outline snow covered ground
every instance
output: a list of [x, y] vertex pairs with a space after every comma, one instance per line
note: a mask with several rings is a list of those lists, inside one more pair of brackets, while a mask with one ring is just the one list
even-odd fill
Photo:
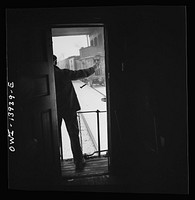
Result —
[[[90, 111], [105, 111], [107, 110], [106, 103], [101, 100], [104, 96], [105, 98], [106, 92], [105, 87], [101, 87], [99, 86], [94, 88], [94, 89], [87, 85], [81, 88], [80, 87], [84, 85], [84, 83], [78, 80], [77, 81], [73, 81], [73, 84], [79, 100], [81, 107], [81, 112]], [[108, 148], [107, 145], [107, 112], [103, 112], [105, 113], [99, 113], [100, 117], [100, 138], [101, 150], [105, 150]], [[70, 141], [66, 128], [64, 121], [62, 123], [62, 134], [63, 154], [63, 158], [65, 159], [74, 157], [72, 155], [70, 144]], [[95, 112], [91, 113], [83, 113], [83, 115], [86, 121], [87, 121], [88, 127], [91, 131], [96, 142], [97, 144], [97, 114], [98, 113]], [[83, 143], [83, 147], [84, 153], [90, 152], [90, 151], [94, 150], [94, 145], [93, 147], [92, 142], [89, 141], [89, 137], [85, 130], [84, 130], [82, 134]]]
[[98, 91], [103, 94], [103, 97], [106, 97], [106, 87], [98, 86], [94, 86], [94, 88], [97, 92]]

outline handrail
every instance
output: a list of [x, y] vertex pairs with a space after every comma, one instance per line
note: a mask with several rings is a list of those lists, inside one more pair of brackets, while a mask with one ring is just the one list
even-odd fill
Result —
[[77, 111], [77, 113], [90, 113], [97, 112], [95, 113], [100, 112], [108, 112], [106, 111], [101, 111], [98, 110], [94, 111]]
[[98, 136], [97, 134], [98, 138], [98, 151], [96, 151], [89, 155], [86, 155], [87, 157], [91, 156], [95, 153], [98, 152], [98, 157], [102, 156], [101, 155], [101, 152], [106, 151], [107, 150], [103, 150], [101, 151], [100, 148], [100, 124], [99, 117], [99, 113], [103, 113], [108, 111], [101, 111], [97, 109], [96, 111], [78, 111], [77, 113], [79, 114], [86, 113], [95, 113], [96, 112], [97, 114], [97, 132]]
[[[91, 154], [85, 154], [85, 157], [89, 157], [95, 154], [96, 153], [100, 153], [97, 151], [95, 151]], [[104, 152], [109, 150], [102, 150], [99, 152]]]

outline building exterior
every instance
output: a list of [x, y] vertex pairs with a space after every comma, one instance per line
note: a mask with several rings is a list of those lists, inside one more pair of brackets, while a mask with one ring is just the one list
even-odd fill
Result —
[[100, 68], [97, 70], [96, 70], [95, 74], [85, 79], [85, 81], [90, 83], [91, 87], [94, 84], [99, 84], [104, 85], [105, 83], [105, 55], [104, 48], [103, 29], [101, 28], [99, 28], [90, 33], [89, 32], [89, 36], [90, 46], [83, 48], [80, 49], [80, 53], [81, 69], [83, 69], [91, 67], [94, 63], [94, 59], [99, 59], [100, 61]]
[[60, 69], [64, 69], [77, 70], [81, 69], [80, 56], [71, 56], [67, 58], [58, 62], [58, 66]]
[[69, 69], [72, 70], [79, 70], [80, 68], [80, 59], [79, 61], [80, 56], [72, 56], [67, 58], [68, 62]]
[[69, 63], [67, 59], [62, 59], [64, 60], [61, 60], [57, 62], [57, 66], [61, 69], [69, 69]]

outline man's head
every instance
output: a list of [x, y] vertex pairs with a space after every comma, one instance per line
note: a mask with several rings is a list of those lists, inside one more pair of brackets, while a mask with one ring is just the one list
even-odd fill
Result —
[[57, 56], [53, 55], [53, 65], [57, 65]]

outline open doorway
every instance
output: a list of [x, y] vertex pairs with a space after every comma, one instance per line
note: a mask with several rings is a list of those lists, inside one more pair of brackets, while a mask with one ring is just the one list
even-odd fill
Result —
[[86, 168], [80, 173], [75, 173], [73, 159], [70, 142], [65, 122], [62, 121], [61, 131], [60, 150], [62, 173], [63, 177], [73, 178], [83, 176], [90, 176], [104, 174], [108, 174], [108, 125], [107, 121], [108, 117], [107, 112], [107, 90], [105, 52], [105, 47], [104, 26], [82, 26], [60, 27], [52, 28], [52, 34], [53, 54], [57, 56], [57, 64], [58, 68], [63, 69], [75, 70], [86, 69], [90, 67], [94, 64], [94, 60], [98, 59], [100, 62], [100, 66], [98, 70], [96, 70], [94, 74], [86, 78], [72, 81], [77, 96], [80, 104], [81, 109], [77, 113], [77, 117], [79, 128], [79, 137], [83, 155], [86, 161]]

